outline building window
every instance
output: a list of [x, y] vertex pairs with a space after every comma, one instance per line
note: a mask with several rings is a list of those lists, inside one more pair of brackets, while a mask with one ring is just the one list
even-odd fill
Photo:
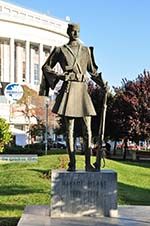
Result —
[[40, 80], [39, 75], [39, 64], [34, 64], [34, 85], [39, 85], [39, 78]]
[[4, 7], [4, 12], [9, 14], [10, 13], [10, 9], [6, 7]]
[[18, 11], [14, 10], [12, 10], [12, 14], [16, 16], [17, 14], [18, 16]]
[[25, 69], [26, 71], [25, 66], [26, 66], [25, 61], [22, 62], [23, 74], [23, 81], [27, 80], [26, 79], [26, 78], [25, 75], [26, 77], [25, 73]]
[[49, 56], [49, 52], [47, 50], [45, 53], [45, 57], [48, 57]]

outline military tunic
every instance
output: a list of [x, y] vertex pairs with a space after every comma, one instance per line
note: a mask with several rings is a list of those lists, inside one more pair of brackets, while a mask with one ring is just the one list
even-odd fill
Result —
[[92, 61], [89, 48], [82, 45], [78, 41], [76, 46], [66, 45], [59, 47], [55, 47], [48, 59], [42, 68], [44, 73], [50, 76], [52, 76], [51, 72], [55, 65], [59, 63], [64, 73], [60, 76], [56, 74], [56, 79], [58, 78], [64, 80], [61, 89], [60, 89], [54, 105], [52, 111], [52, 112], [56, 113], [60, 115], [71, 117], [80, 117], [96, 115], [96, 113], [92, 102], [87, 90], [87, 77], [86, 72], [94, 74], [96, 73], [96, 69], [93, 64]]

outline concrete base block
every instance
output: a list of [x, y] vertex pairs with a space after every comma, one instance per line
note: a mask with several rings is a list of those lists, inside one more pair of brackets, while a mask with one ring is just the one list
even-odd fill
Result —
[[117, 173], [111, 170], [102, 170], [99, 172], [91, 172], [81, 171], [71, 172], [56, 170], [52, 170], [52, 189], [51, 214], [51, 218], [66, 217], [71, 217], [94, 216], [102, 217], [103, 216], [116, 217], [118, 213], [117, 206]]
[[63, 218], [50, 218], [49, 213], [49, 206], [27, 206], [18, 223], [17, 226], [149, 226], [150, 224], [150, 215], [149, 217], [150, 210], [150, 206], [137, 206], [133, 205], [135, 206], [118, 206], [118, 216], [117, 218], [99, 217], [95, 217]]

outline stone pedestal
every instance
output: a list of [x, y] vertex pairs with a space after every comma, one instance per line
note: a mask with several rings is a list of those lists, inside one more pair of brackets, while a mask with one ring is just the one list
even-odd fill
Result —
[[51, 217], [55, 218], [62, 217], [71, 217], [92, 216], [96, 216], [100, 217], [102, 216], [117, 217], [117, 175], [115, 171], [109, 170], [102, 170], [99, 172], [88, 172], [82, 171], [70, 172], [57, 170], [53, 170], [51, 179], [52, 181], [52, 186]]

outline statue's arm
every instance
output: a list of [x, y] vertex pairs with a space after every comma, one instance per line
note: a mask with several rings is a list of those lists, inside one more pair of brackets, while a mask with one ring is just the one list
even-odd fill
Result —
[[102, 72], [98, 72], [98, 67], [95, 62], [94, 55], [94, 51], [93, 53], [94, 48], [92, 47], [90, 47], [88, 48], [89, 52], [88, 50], [89, 54], [88, 67], [87, 69], [90, 75], [91, 75], [91, 79], [98, 84], [101, 88], [106, 89], [106, 84], [103, 79], [102, 76]]
[[55, 47], [51, 54], [49, 56], [46, 61], [42, 67], [42, 72], [43, 72], [41, 81], [40, 85], [39, 94], [41, 96], [48, 96], [49, 90], [49, 88], [54, 89], [59, 80], [58, 76], [57, 78], [57, 73], [53, 70], [54, 66], [55, 66], [59, 59], [59, 48], [57, 47]]
[[67, 72], [61, 73], [61, 74], [53, 70], [53, 69], [57, 63], [59, 63], [61, 67], [62, 56], [61, 53], [61, 47], [55, 47], [55, 48], [52, 53], [49, 57], [45, 63], [42, 68], [43, 73], [47, 76], [50, 76], [57, 79], [65, 81], [66, 80], [68, 75]]
[[56, 74], [53, 69], [59, 60], [59, 47], [55, 47], [52, 52], [49, 56], [46, 61], [42, 67], [42, 70], [45, 75], [50, 75], [53, 74], [51, 73]]

